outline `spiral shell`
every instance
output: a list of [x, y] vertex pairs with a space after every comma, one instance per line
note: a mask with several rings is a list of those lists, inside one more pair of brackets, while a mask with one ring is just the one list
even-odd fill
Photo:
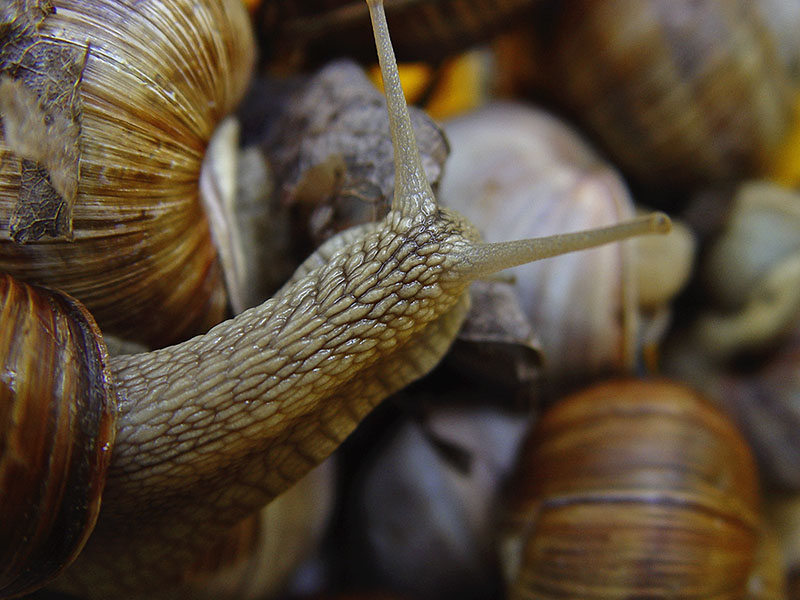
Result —
[[[634, 214], [633, 203], [623, 182], [574, 131], [549, 113], [521, 104], [498, 102], [444, 124], [453, 149], [439, 190], [442, 203], [458, 210], [477, 226], [486, 239], [534, 237], [616, 223]], [[553, 379], [583, 377], [611, 371], [618, 372], [632, 368], [637, 330], [635, 274], [630, 245], [616, 244], [525, 265], [511, 269], [520, 303], [542, 345], [546, 374]]]
[[741, 186], [734, 199], [726, 227], [709, 247], [702, 270], [705, 286], [714, 301], [714, 306], [708, 307], [693, 326], [690, 349], [710, 360], [721, 362], [750, 353], [763, 353], [789, 338], [800, 322], [800, 196], [795, 192], [764, 182], [750, 182]]
[[513, 533], [506, 542], [509, 570], [513, 575], [513, 598], [742, 598], [754, 562], [758, 537], [757, 482], [753, 459], [741, 436], [725, 416], [691, 390], [676, 383], [617, 380], [592, 387], [560, 403], [544, 415], [524, 447], [509, 495], [509, 526]]
[[688, 184], [733, 179], [761, 171], [780, 146], [792, 118], [793, 95], [788, 69], [776, 53], [776, 43], [754, 2], [747, 0], [658, 1], [620, 0], [612, 2], [579, 1], [564, 3], [549, 31], [552, 35], [547, 42], [551, 65], [549, 81], [553, 90], [598, 137], [619, 165], [647, 182]]
[[[23, 280], [61, 289], [82, 300], [104, 330], [159, 346], [205, 329], [222, 318], [225, 294], [216, 253], [201, 203], [198, 183], [204, 154], [217, 123], [236, 105], [246, 88], [253, 61], [253, 41], [247, 14], [239, 0], [150, 0], [146, 2], [101, 0], [50, 0], [38, 3], [16, 2], [0, 13], [8, 37], [0, 57], [7, 102], [3, 113], [4, 137], [0, 139], [0, 270]], [[60, 139], [69, 150], [38, 147], [35, 140], [13, 135], [15, 129], [37, 131], [32, 125]], [[43, 226], [46, 204], [56, 202], [54, 226]], [[63, 70], [72, 77], [51, 83]]]
[[92, 531], [100, 509], [100, 499], [116, 430], [114, 425], [116, 400], [110, 381], [107, 353], [94, 320], [79, 302], [68, 296], [19, 282], [4, 274], [0, 274], [0, 445], [0, 557], [0, 596], [7, 597], [33, 590], [58, 575], [79, 553]]

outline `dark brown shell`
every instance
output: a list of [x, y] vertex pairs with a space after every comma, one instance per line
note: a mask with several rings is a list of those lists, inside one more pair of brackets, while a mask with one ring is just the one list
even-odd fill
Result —
[[565, 400], [546, 412], [524, 447], [510, 496], [509, 518], [516, 532], [513, 544], [521, 551], [512, 598], [742, 598], [754, 562], [758, 533], [756, 474], [753, 459], [740, 434], [724, 415], [690, 389], [667, 381], [618, 380], [594, 386]]
[[66, 295], [21, 283], [5, 274], [0, 274], [0, 516], [0, 597], [14, 596], [37, 589], [59, 574], [81, 551], [96, 521], [115, 434], [116, 399], [110, 380], [107, 352], [94, 319], [79, 302]]
[[788, 70], [778, 57], [775, 41], [752, 0], [621, 0], [610, 2], [579, 1], [565, 2], [553, 26], [548, 29], [552, 89], [600, 139], [617, 163], [644, 180], [685, 184], [740, 178], [759, 171], [781, 144], [791, 119], [793, 97]]
[[[489, 38], [539, 0], [386, 0], [385, 5], [388, 20], [392, 29], [392, 38], [398, 59], [404, 61], [437, 59]], [[261, 27], [265, 43], [282, 51], [301, 48], [311, 62], [320, 62], [335, 56], [348, 56], [373, 63], [376, 59], [366, 3], [362, 0], [320, 0], [299, 2], [295, 0], [266, 0], [262, 7]]]

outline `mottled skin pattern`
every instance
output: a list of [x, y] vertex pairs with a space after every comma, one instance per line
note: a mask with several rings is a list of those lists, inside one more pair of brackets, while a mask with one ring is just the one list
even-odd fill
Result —
[[[190, 566], [199, 552], [236, 522], [270, 501], [330, 454], [380, 400], [429, 371], [446, 351], [462, 321], [468, 305], [467, 280], [453, 275], [459, 247], [479, 240], [473, 228], [457, 215], [442, 210], [436, 218], [410, 219], [395, 212], [346, 245], [332, 240], [305, 264], [323, 264], [289, 283], [272, 300], [214, 328], [207, 334], [159, 351], [111, 359], [120, 410], [118, 433], [104, 499], [105, 507], [93, 539], [72, 571], [71, 580], [93, 575], [82, 591], [99, 596], [151, 582], [156, 589], [175, 576], [176, 564]], [[99, 588], [104, 581], [113, 586], [103, 593]]]
[[[329, 455], [379, 401], [431, 370], [447, 350], [468, 309], [467, 287], [474, 279], [519, 264], [644, 233], [669, 229], [666, 217], [650, 218], [592, 232], [484, 245], [473, 226], [455, 213], [439, 208], [424, 174], [395, 64], [380, 0], [368, 0], [384, 79], [395, 157], [395, 192], [390, 213], [383, 221], [345, 231], [319, 249], [275, 297], [192, 340], [154, 352], [114, 358], [111, 364], [119, 401], [118, 429], [98, 524], [84, 551], [59, 584], [63, 589], [91, 598], [183, 597], [174, 585], [191, 580], [193, 564], [234, 525], [269, 502]], [[188, 595], [198, 597], [200, 587]]]

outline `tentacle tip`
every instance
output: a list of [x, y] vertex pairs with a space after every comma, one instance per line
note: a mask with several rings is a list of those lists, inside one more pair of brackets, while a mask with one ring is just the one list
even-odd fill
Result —
[[649, 220], [650, 230], [654, 233], [666, 234], [670, 232], [672, 228], [672, 223], [670, 217], [666, 214], [662, 212], [655, 212], [649, 216]]

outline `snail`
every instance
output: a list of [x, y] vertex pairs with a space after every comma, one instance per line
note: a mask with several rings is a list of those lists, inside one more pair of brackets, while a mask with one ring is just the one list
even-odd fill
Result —
[[718, 361], [725, 361], [738, 354], [763, 351], [790, 336], [800, 320], [800, 198], [795, 192], [767, 182], [754, 181], [743, 184], [736, 192], [725, 229], [712, 244], [703, 265], [703, 273], [706, 286], [716, 305], [700, 317], [694, 328], [693, 341], [707, 355]]
[[[93, 598], [175, 596], [211, 546], [224, 541], [231, 529], [285, 491], [332, 452], [379, 400], [430, 370], [446, 350], [467, 309], [469, 282], [511, 266], [636, 235], [669, 230], [669, 218], [658, 213], [602, 229], [513, 242], [483, 243], [466, 219], [438, 205], [422, 170], [380, 0], [368, 0], [385, 85], [395, 158], [396, 179], [391, 211], [383, 220], [345, 231], [322, 245], [272, 298], [192, 339], [150, 352], [108, 358], [96, 328], [89, 326], [96, 350], [90, 371], [98, 377], [89, 387], [100, 394], [111, 417], [92, 421], [101, 429], [116, 432], [102, 437], [97, 428], [86, 433], [109, 459], [104, 485], [94, 485], [91, 499], [62, 498], [67, 506], [103, 503], [94, 530], [81, 551], [82, 534], [67, 555], [79, 554], [57, 587]], [[25, 436], [12, 430], [20, 423], [6, 413], [19, 412], [27, 399], [17, 378], [48, 379], [50, 375], [20, 369], [20, 357], [43, 352], [40, 348], [16, 348], [17, 337], [3, 356], [5, 438]], [[45, 563], [15, 565], [18, 571], [5, 574], [0, 595], [7, 598], [37, 587], [71, 565], [59, 564], [39, 580], [30, 572]], [[1, 555], [26, 554], [39, 540], [23, 531], [18, 537], [2, 540]], [[0, 460], [0, 473], [26, 458], [4, 448]], [[47, 530], [52, 511], [35, 514], [31, 531]], [[201, 581], [191, 588], [194, 598], [204, 595]], [[36, 303], [56, 311], [56, 302], [47, 300]], [[37, 322], [40, 316], [25, 314], [21, 317]]]
[[542, 45], [546, 54], [548, 89], [594, 133], [619, 166], [646, 183], [691, 185], [737, 179], [764, 171], [779, 150], [793, 118], [794, 92], [787, 64], [777, 55], [775, 35], [768, 27], [757, 2], [716, 0], [670, 2], [633, 0], [601, 3], [586, 1], [563, 3], [553, 8], [553, 23], [546, 27]]
[[506, 528], [503, 550], [510, 581], [510, 598], [765, 598], [779, 598], [780, 578], [775, 583], [768, 569], [755, 571], [760, 580], [752, 582], [761, 527], [756, 469], [749, 448], [731, 422], [700, 395], [678, 382], [621, 379], [597, 384], [563, 400], [544, 413], [522, 449], [508, 493]]
[[[514, 237], [545, 235], [566, 229], [610, 224], [635, 215], [631, 196], [620, 176], [567, 124], [543, 110], [520, 103], [496, 102], [444, 124], [452, 149], [440, 187], [440, 201], [466, 215], [487, 238], [503, 235]], [[545, 376], [552, 382], [575, 381], [608, 372], [629, 372], [635, 363], [639, 324], [632, 246], [616, 244], [578, 255], [560, 257], [551, 261], [520, 266], [511, 271], [520, 304], [542, 346]]]
[[200, 185], [214, 169], [203, 161], [216, 126], [237, 105], [249, 82], [255, 51], [249, 18], [240, 0], [164, 0], [141, 2], [54, 0], [11, 0], [0, 9], [0, 56], [2, 136], [0, 140], [0, 270], [22, 280], [61, 289], [82, 300], [105, 331], [158, 347], [207, 330], [224, 317], [226, 293], [218, 256], [223, 250], [212, 243], [226, 223], [207, 183]]

